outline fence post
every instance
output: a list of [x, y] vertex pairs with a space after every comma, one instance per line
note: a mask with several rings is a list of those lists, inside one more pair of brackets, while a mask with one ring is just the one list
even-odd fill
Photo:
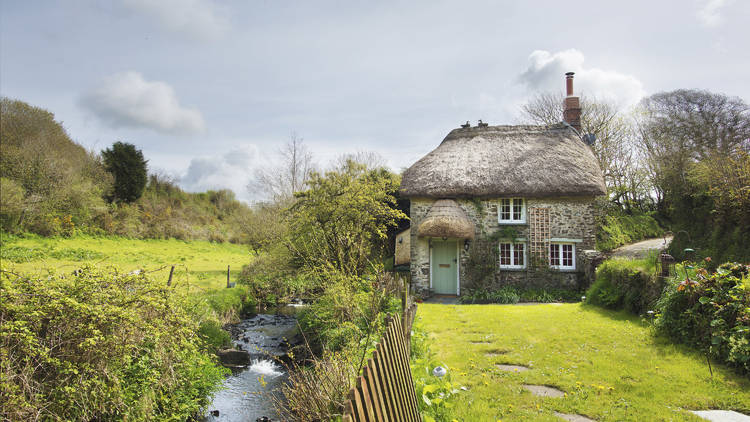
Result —
[[167, 286], [171, 286], [171, 283], [175, 266], [173, 265], [172, 264], [170, 271], [168, 280], [167, 285]]
[[226, 287], [228, 288], [232, 287], [230, 285], [230, 267], [228, 264], [227, 269], [227, 283]]

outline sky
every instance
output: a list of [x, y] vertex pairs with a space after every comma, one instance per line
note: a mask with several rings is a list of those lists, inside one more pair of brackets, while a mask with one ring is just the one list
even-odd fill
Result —
[[575, 91], [631, 106], [653, 93], [683, 88], [703, 89], [750, 100], [750, 0], [514, 1], [358, 1], [312, 1], [110, 0], [24, 1], [0, 0], [0, 94], [52, 111], [75, 141], [97, 152], [120, 140], [137, 145], [148, 159], [150, 171], [171, 175], [186, 191], [231, 188], [240, 199], [250, 202], [261, 198], [247, 186], [256, 169], [276, 160], [278, 149], [296, 133], [323, 167], [341, 154], [368, 151], [378, 152], [395, 172], [404, 169], [436, 147], [448, 132], [466, 121], [511, 124], [520, 123], [520, 106], [537, 92], [564, 92], [564, 72], [575, 71]]

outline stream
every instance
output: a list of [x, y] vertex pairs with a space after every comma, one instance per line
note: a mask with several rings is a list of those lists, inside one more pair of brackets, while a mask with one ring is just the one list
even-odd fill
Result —
[[272, 401], [273, 396], [287, 379], [287, 373], [284, 367], [272, 359], [286, 354], [286, 341], [293, 341], [298, 332], [296, 319], [293, 315], [298, 307], [292, 305], [278, 310], [276, 314], [259, 314], [243, 320], [231, 328], [234, 349], [248, 351], [250, 358], [250, 364], [231, 369], [233, 374], [225, 380], [222, 389], [215, 394], [204, 418], [204, 422], [220, 421], [225, 422], [254, 422], [265, 417], [272, 421], [278, 420]]

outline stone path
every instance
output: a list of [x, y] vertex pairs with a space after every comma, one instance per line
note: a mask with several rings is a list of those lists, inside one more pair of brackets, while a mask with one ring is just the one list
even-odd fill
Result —
[[522, 372], [527, 371], [530, 369], [528, 367], [520, 365], [497, 364], [496, 367], [501, 370], [503, 371], [514, 372]]
[[750, 416], [745, 415], [737, 412], [732, 411], [720, 410], [706, 410], [704, 411], [692, 411], [690, 412], [704, 419], [714, 422], [750, 422]]
[[664, 238], [658, 238], [650, 239], [622, 246], [612, 251], [611, 256], [614, 257], [641, 258], [646, 257], [649, 250], [657, 250], [664, 249], [671, 243], [673, 236], [666, 236], [666, 243]]
[[564, 392], [556, 388], [547, 386], [539, 385], [529, 385], [525, 384], [521, 386], [535, 395], [542, 397], [551, 397], [555, 398], [564, 396]]
[[570, 422], [597, 422], [594, 420], [581, 415], [573, 414], [568, 414], [556, 412], [554, 412], [555, 416]]

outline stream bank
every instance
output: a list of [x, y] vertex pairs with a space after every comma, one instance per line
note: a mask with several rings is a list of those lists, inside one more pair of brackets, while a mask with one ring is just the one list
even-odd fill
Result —
[[278, 420], [273, 404], [273, 398], [288, 377], [285, 367], [277, 362], [285, 359], [289, 347], [299, 343], [300, 339], [297, 322], [294, 315], [300, 306], [291, 305], [277, 309], [274, 314], [258, 314], [231, 326], [229, 330], [232, 337], [233, 350], [223, 352], [222, 360], [232, 369], [232, 374], [224, 382], [222, 389], [215, 394], [204, 418], [203, 422], [240, 422], [262, 420]]

